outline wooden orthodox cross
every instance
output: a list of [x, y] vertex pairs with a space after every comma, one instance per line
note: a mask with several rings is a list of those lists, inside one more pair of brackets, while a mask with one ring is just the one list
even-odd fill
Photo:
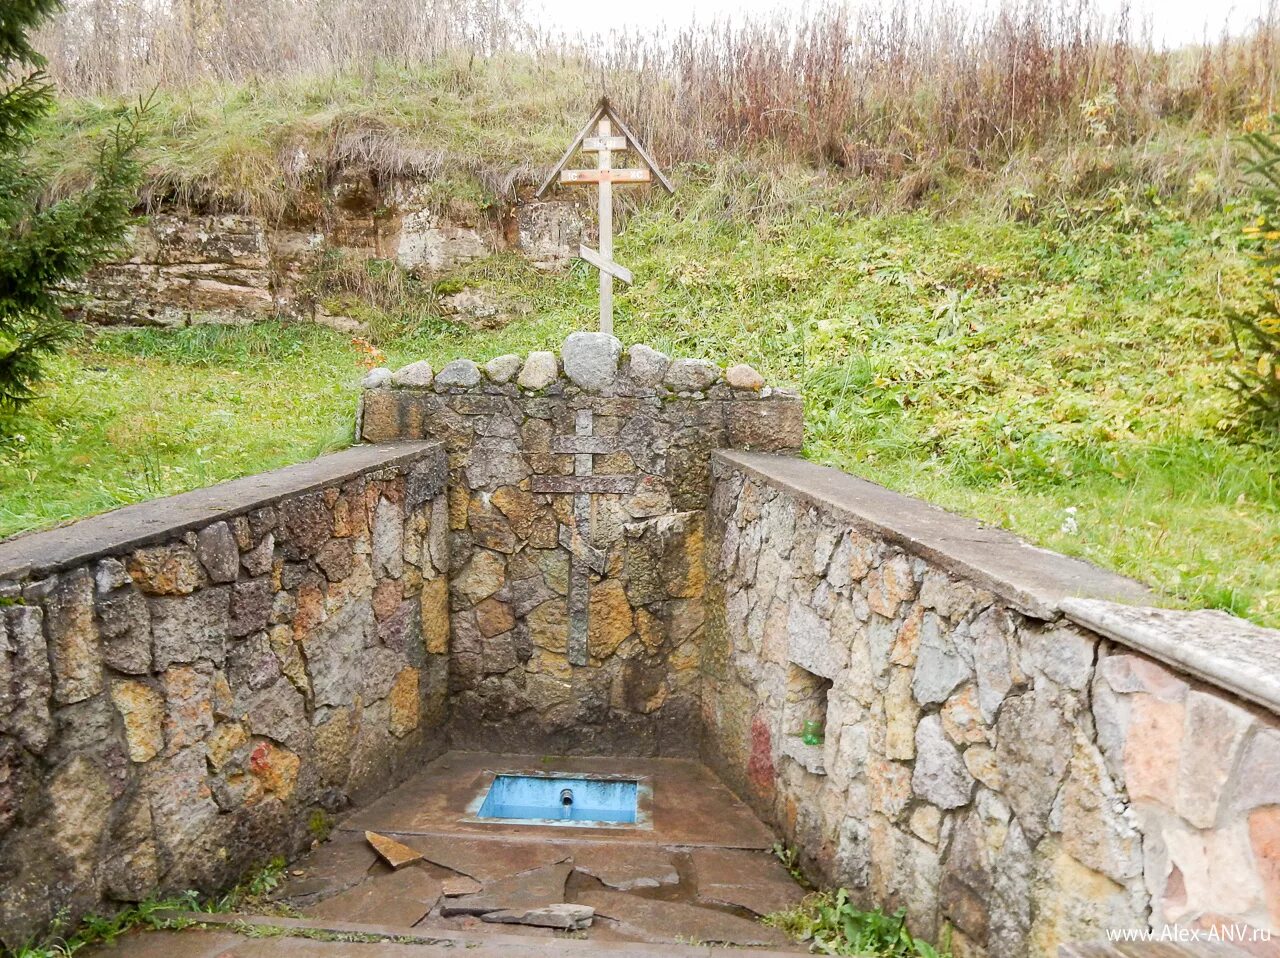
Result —
[[[540, 198], [557, 182], [566, 185], [597, 184], [599, 192], [599, 251], [580, 244], [579, 256], [599, 271], [600, 307], [600, 332], [613, 334], [612, 301], [613, 279], [630, 284], [632, 272], [613, 261], [613, 185], [648, 183], [654, 179], [670, 193], [675, 190], [644, 148], [613, 110], [606, 97], [601, 98], [594, 112], [535, 195]], [[574, 471], [572, 476], [534, 476], [533, 492], [573, 495], [573, 522], [560, 529], [559, 540], [571, 557], [567, 602], [569, 617], [566, 656], [569, 663], [578, 667], [588, 665], [589, 603], [592, 576], [604, 576], [606, 553], [591, 543], [593, 497], [600, 494], [625, 495], [633, 490], [636, 477], [627, 475], [594, 475], [593, 456], [619, 451], [619, 438], [594, 435], [593, 409], [581, 408], [576, 411], [573, 435], [553, 437], [553, 451], [574, 456]], [[629, 150], [636, 152], [646, 167], [614, 169], [613, 153]], [[595, 169], [567, 169], [569, 162], [579, 150], [597, 153]]]
[[[670, 194], [675, 189], [644, 148], [614, 111], [607, 98], [602, 97], [590, 119], [577, 135], [562, 158], [537, 191], [536, 197], [541, 197], [557, 180], [564, 185], [596, 184], [598, 188], [599, 252], [580, 244], [579, 256], [599, 271], [600, 332], [613, 334], [613, 282], [615, 278], [626, 284], [632, 283], [632, 272], [613, 261], [613, 185], [649, 183], [654, 179]], [[633, 150], [645, 164], [645, 168], [613, 169], [613, 152]], [[567, 164], [579, 149], [598, 154], [596, 169], [567, 169]]]

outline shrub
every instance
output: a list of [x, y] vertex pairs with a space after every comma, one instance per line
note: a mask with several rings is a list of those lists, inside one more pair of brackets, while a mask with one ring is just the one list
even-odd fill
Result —
[[1241, 406], [1241, 420], [1251, 437], [1267, 443], [1280, 439], [1280, 115], [1272, 117], [1268, 128], [1253, 130], [1243, 137], [1252, 154], [1246, 171], [1256, 184], [1257, 215], [1244, 229], [1247, 241], [1253, 249], [1260, 280], [1260, 290], [1249, 308], [1230, 312], [1229, 319], [1239, 359], [1238, 367], [1230, 371]]

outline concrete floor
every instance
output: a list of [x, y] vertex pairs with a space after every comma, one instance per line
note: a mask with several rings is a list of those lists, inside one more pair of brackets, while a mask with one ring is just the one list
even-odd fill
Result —
[[[555, 757], [462, 752], [449, 752], [383, 798], [351, 815], [338, 826], [342, 830], [377, 830], [403, 835], [497, 838], [531, 842], [619, 842], [640, 844], [770, 849], [775, 838], [750, 810], [703, 765], [691, 760], [590, 757]], [[525, 773], [529, 772], [613, 774], [648, 779], [652, 786], [651, 829], [618, 829], [511, 826], [463, 821], [468, 803], [482, 790], [494, 773]]]
[[[264, 916], [239, 916], [254, 924], [283, 928], [293, 937], [251, 937], [214, 930], [129, 936], [112, 950], [132, 958], [182, 958], [361, 954], [366, 948], [407, 949], [406, 954], [456, 953], [543, 956], [609, 954], [636, 957], [711, 954], [711, 945], [756, 949], [760, 955], [804, 951], [757, 919], [797, 903], [804, 893], [770, 852], [774, 836], [700, 763], [672, 759], [570, 758], [451, 752], [436, 760], [410, 781], [341, 821], [330, 839], [293, 864]], [[644, 827], [578, 827], [486, 823], [469, 820], [469, 811], [495, 774], [534, 771], [572, 774], [604, 773], [638, 778], [651, 787]], [[366, 841], [366, 830], [398, 841], [422, 857], [393, 870]], [[585, 909], [593, 909], [590, 925], [577, 931], [546, 927]], [[395, 938], [399, 943], [368, 946], [314, 939], [357, 936]]]

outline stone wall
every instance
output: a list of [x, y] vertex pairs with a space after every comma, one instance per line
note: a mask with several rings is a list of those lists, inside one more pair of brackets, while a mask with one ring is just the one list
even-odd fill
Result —
[[125, 509], [55, 530], [0, 542], [0, 941], [13, 948], [64, 909], [73, 917], [162, 891], [222, 887], [271, 855], [297, 852], [332, 812], [385, 789], [444, 748], [448, 639], [445, 459], [433, 443], [356, 448], [303, 465]]
[[621, 344], [608, 335], [577, 333], [565, 343], [560, 358], [549, 352], [500, 357], [481, 367], [464, 359], [434, 373], [425, 363], [371, 373], [363, 404], [362, 436], [373, 443], [405, 438], [436, 438], [448, 451], [452, 621], [451, 740], [455, 747], [584, 754], [691, 754], [699, 747], [699, 652], [703, 622], [702, 539], [712, 449], [727, 447], [793, 451], [802, 443], [802, 406], [793, 393], [772, 390], [747, 366], [723, 371], [709, 362], [670, 359], [643, 346], [632, 347], [623, 363]]
[[[567, 265], [588, 233], [587, 217], [579, 203], [571, 199], [520, 202], [487, 209], [456, 203], [442, 207], [430, 195], [429, 184], [395, 183], [378, 189], [364, 176], [346, 175], [325, 194], [310, 216], [279, 223], [253, 215], [157, 212], [134, 229], [128, 258], [99, 268], [78, 288], [84, 300], [78, 316], [94, 324], [178, 326], [190, 323], [243, 323], [279, 316], [315, 321], [349, 331], [360, 329], [358, 320], [327, 309], [307, 293], [305, 281], [327, 251], [340, 251], [349, 257], [390, 259], [423, 278], [433, 278], [502, 250], [515, 250], [543, 269]], [[462, 320], [489, 326], [501, 319], [502, 304], [477, 300], [476, 294], [465, 292], [442, 298], [442, 309], [456, 312]]]
[[[443, 748], [585, 754], [699, 755], [801, 854], [806, 869], [871, 907], [907, 908], [914, 930], [931, 938], [950, 925], [957, 954], [1021, 958], [1120, 928], [1280, 929], [1280, 634], [1217, 613], [1161, 610], [1143, 586], [792, 455], [804, 436], [800, 397], [768, 386], [752, 368], [677, 359], [600, 334], [576, 333], [556, 352], [372, 371], [365, 380], [357, 431], [368, 444], [300, 466], [126, 509], [0, 545], [0, 933], [10, 945], [66, 907], [72, 915], [165, 890], [225, 885], [268, 854], [297, 851], [325, 816], [384, 789]], [[807, 746], [798, 734], [807, 720], [825, 726], [825, 744]]]
[[[1108, 928], [1229, 927], [1280, 932], [1280, 699], [1268, 697], [1280, 662], [1280, 636], [1222, 614], [1139, 609], [1153, 598], [1136, 584], [824, 467], [780, 457], [719, 453], [706, 531], [708, 625], [702, 651], [704, 758], [802, 853], [806, 865], [825, 881], [847, 886], [864, 905], [907, 909], [915, 931], [930, 937], [951, 924], [958, 954], [1052, 955], [1063, 941], [1103, 938]], [[807, 747], [798, 734], [806, 718], [825, 722], [824, 745]], [[1273, 954], [1274, 943], [1250, 942], [1256, 954]]]

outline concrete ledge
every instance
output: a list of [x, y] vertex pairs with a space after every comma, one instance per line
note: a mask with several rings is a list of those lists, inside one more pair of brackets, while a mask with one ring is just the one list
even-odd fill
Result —
[[715, 453], [718, 469], [728, 467], [778, 487], [847, 521], [853, 528], [889, 542], [930, 561], [946, 571], [989, 590], [1025, 614], [1045, 621], [1058, 617], [1063, 599], [1079, 597], [1152, 605], [1156, 597], [1145, 585], [1079, 560], [1033, 546], [1005, 531], [992, 528], [832, 468], [787, 456], [723, 450]]
[[431, 464], [441, 487], [445, 480], [444, 450], [437, 443], [420, 441], [357, 446], [303, 463], [226, 482], [174, 496], [138, 503], [47, 531], [27, 533], [0, 541], [0, 580], [46, 575], [101, 556], [123, 552], [265, 506], [287, 497], [330, 486], [372, 470], [409, 466], [434, 455], [440, 461]]
[[1061, 603], [1067, 618], [1106, 637], [1280, 714], [1280, 631], [1264, 628], [1215, 609], [1190, 611], [1121, 605], [1104, 601], [1068, 598]]

